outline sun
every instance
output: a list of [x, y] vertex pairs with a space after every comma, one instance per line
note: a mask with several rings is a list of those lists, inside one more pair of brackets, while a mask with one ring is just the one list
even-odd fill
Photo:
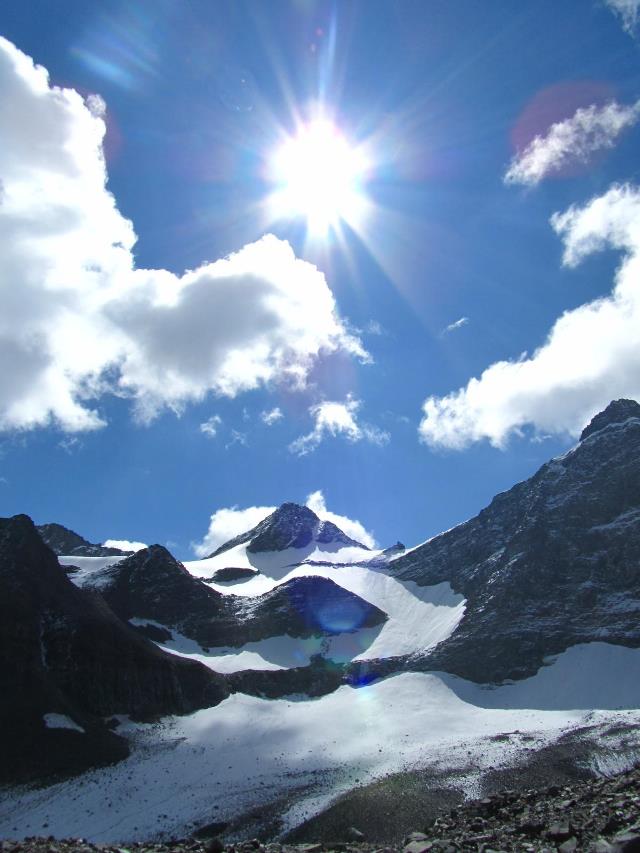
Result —
[[301, 217], [306, 218], [308, 232], [315, 237], [325, 236], [343, 221], [355, 226], [362, 217], [366, 206], [364, 184], [368, 167], [367, 158], [362, 147], [351, 144], [331, 121], [319, 119], [300, 127], [296, 136], [287, 138], [273, 153], [268, 174], [277, 187], [271, 198], [272, 215], [277, 219]]

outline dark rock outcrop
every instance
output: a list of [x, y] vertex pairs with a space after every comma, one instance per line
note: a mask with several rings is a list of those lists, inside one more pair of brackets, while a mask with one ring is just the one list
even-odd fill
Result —
[[534, 675], [546, 656], [560, 653], [573, 644], [597, 641], [640, 647], [640, 405], [632, 401], [616, 401], [593, 419], [576, 448], [546, 464], [530, 479], [495, 497], [489, 506], [471, 520], [431, 540], [390, 564], [394, 577], [427, 586], [446, 581], [467, 599], [466, 613], [454, 634], [421, 660], [411, 659], [407, 667], [447, 671], [478, 682], [495, 682]]
[[100, 572], [90, 581], [117, 615], [125, 621], [134, 617], [151, 620], [176, 629], [205, 647], [240, 646], [246, 643], [286, 634], [296, 637], [347, 632], [380, 624], [386, 620], [386, 614], [328, 579], [317, 577], [297, 577], [260, 596], [248, 597], [221, 594], [194, 577], [162, 546], [154, 545]]
[[238, 536], [221, 546], [209, 556], [213, 557], [225, 552], [241, 544], [247, 544], [247, 551], [253, 554], [272, 551], [280, 551], [290, 548], [304, 548], [316, 542], [322, 545], [353, 546], [368, 550], [365, 546], [344, 534], [334, 523], [327, 521], [321, 521], [317, 515], [307, 507], [292, 503], [284, 503], [270, 515], [249, 531]]
[[[43, 542], [31, 520], [25, 515], [0, 520], [0, 676], [3, 694], [0, 703], [0, 737], [3, 759], [0, 763], [0, 781], [18, 781], [76, 772], [88, 766], [119, 760], [129, 752], [125, 741], [107, 729], [101, 718], [120, 712], [142, 720], [170, 713], [183, 713], [218, 703], [230, 692], [224, 679], [197, 663], [166, 654], [118, 619], [98, 593], [77, 589], [59, 566], [56, 556]], [[62, 715], [78, 728], [47, 728], [44, 717], [49, 714]]]
[[582, 432], [580, 438], [581, 442], [591, 435], [611, 425], [625, 423], [628, 419], [640, 417], [640, 406], [636, 401], [627, 399], [619, 399], [610, 403], [605, 410], [595, 415]]
[[105, 556], [125, 556], [133, 552], [91, 543], [73, 531], [57, 523], [49, 523], [36, 526], [36, 528], [42, 539], [56, 555], [98, 557]]
[[226, 583], [235, 582], [243, 580], [247, 580], [259, 574], [258, 570], [250, 568], [236, 567], [225, 567], [218, 570], [210, 579], [211, 582], [222, 583]]
[[319, 655], [312, 657], [308, 666], [276, 670], [247, 670], [234, 673], [229, 676], [229, 681], [233, 690], [262, 698], [277, 699], [290, 696], [318, 697], [334, 692], [343, 682], [343, 667]]

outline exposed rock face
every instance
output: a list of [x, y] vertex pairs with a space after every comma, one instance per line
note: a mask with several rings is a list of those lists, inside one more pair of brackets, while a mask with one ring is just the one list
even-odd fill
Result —
[[465, 615], [453, 635], [420, 661], [412, 660], [407, 666], [447, 671], [475, 681], [495, 682], [534, 675], [546, 656], [556, 654], [575, 644], [597, 640], [636, 647], [640, 646], [640, 406], [632, 401], [616, 401], [592, 420], [575, 449], [544, 465], [532, 478], [499, 495], [477, 517], [433, 539], [390, 564], [395, 577], [427, 585], [447, 581], [468, 599]]
[[252, 598], [221, 594], [194, 577], [162, 546], [154, 545], [102, 571], [92, 582], [113, 610], [121, 619], [144, 618], [175, 628], [204, 647], [239, 646], [249, 642], [286, 634], [297, 638], [316, 634], [333, 634], [381, 624], [386, 618], [386, 614], [328, 579], [316, 577], [295, 578], [263, 595]]
[[62, 525], [54, 523], [38, 525], [36, 529], [45, 543], [53, 550], [56, 555], [97, 557], [102, 556], [124, 556], [132, 552], [90, 543], [78, 534]]
[[591, 421], [582, 432], [579, 440], [582, 441], [591, 435], [613, 424], [622, 424], [630, 418], [636, 418], [640, 416], [640, 406], [636, 401], [627, 399], [621, 399], [611, 402], [607, 408], [593, 417]]
[[247, 670], [234, 673], [229, 676], [230, 684], [235, 691], [266, 698], [274, 699], [303, 694], [310, 697], [318, 697], [331, 693], [343, 683], [343, 667], [318, 655], [312, 657], [309, 666], [276, 670]]
[[[70, 774], [90, 765], [121, 759], [128, 753], [127, 743], [106, 728], [101, 718], [121, 712], [139, 719], [171, 713], [182, 713], [216, 704], [230, 692], [224, 679], [199, 664], [168, 655], [121, 622], [98, 594], [78, 589], [69, 580], [27, 516], [18, 516], [0, 520], [0, 675], [4, 699], [0, 704], [0, 737], [3, 759], [0, 763], [0, 781], [18, 781], [59, 773]], [[64, 715], [73, 725], [66, 728], [47, 728], [43, 715]]]
[[242, 580], [247, 580], [255, 576], [260, 573], [257, 569], [238, 567], [225, 567], [217, 571], [210, 580], [217, 583], [221, 583], [236, 582]]
[[386, 556], [390, 556], [404, 552], [406, 549], [403, 543], [397, 540], [396, 544], [387, 548], [382, 551], [382, 555]]
[[347, 536], [334, 524], [328, 521], [321, 521], [317, 515], [307, 507], [291, 503], [285, 503], [251, 530], [231, 540], [220, 547], [209, 556], [216, 556], [238, 545], [248, 543], [247, 552], [254, 553], [284, 550], [288, 548], [303, 548], [314, 542], [324, 545], [353, 546], [368, 550], [365, 546]]

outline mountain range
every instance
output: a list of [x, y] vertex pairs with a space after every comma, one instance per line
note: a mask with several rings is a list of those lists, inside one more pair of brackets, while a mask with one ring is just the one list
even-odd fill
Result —
[[[390, 742], [379, 744], [363, 772], [371, 778], [396, 768], [402, 749], [387, 751], [409, 714], [426, 744], [425, 713], [442, 729], [434, 743], [444, 749], [454, 719], [475, 738], [497, 726], [558, 732], [578, 719], [570, 709], [608, 709], [607, 721], [618, 707], [639, 708], [640, 635], [640, 404], [618, 399], [591, 420], [574, 448], [545, 464], [530, 479], [497, 496], [477, 516], [414, 548], [369, 549], [306, 507], [286, 502], [252, 529], [221, 546], [204, 559], [180, 563], [160, 544], [132, 553], [92, 544], [58, 524], [35, 525], [26, 515], [0, 520], [0, 670], [5, 697], [0, 708], [1, 783], [64, 781], [54, 797], [70, 797], [75, 775], [101, 766], [122, 782], [120, 767], [141, 768], [146, 751], [166, 755], [168, 731], [183, 730], [182, 742], [201, 745], [202, 722], [248, 751], [248, 726], [264, 727], [262, 746], [250, 753], [258, 764], [285, 762], [273, 753], [283, 734], [271, 712], [277, 708], [302, 745], [322, 710], [346, 732], [354, 707], [367, 700], [387, 703], [375, 718], [362, 717], [363, 754], [370, 746], [367, 726]], [[169, 833], [194, 810], [185, 791], [181, 807], [156, 831]], [[228, 813], [251, 806], [260, 798], [247, 782]], [[10, 820], [32, 831], [16, 804], [24, 795], [8, 794]], [[155, 742], [150, 729], [166, 718], [174, 721]], [[333, 793], [349, 787], [340, 773], [326, 784]], [[67, 799], [59, 830], [75, 827]], [[278, 782], [289, 790], [295, 773], [289, 770]], [[124, 840], [136, 834], [120, 822]], [[245, 719], [244, 740], [234, 727]], [[218, 742], [216, 767], [224, 749]], [[288, 815], [292, 825], [304, 815]]]

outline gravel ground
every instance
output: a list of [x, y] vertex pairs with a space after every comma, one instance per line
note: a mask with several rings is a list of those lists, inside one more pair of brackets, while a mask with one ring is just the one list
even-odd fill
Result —
[[[179, 853], [321, 853], [331, 851], [339, 853], [411, 853], [474, 851], [481, 853], [520, 851], [531, 853], [637, 853], [640, 849], [640, 766], [626, 772], [606, 778], [556, 782], [545, 787], [502, 790], [480, 799], [451, 805], [450, 792], [431, 787], [429, 799], [424, 798], [423, 781], [418, 774], [391, 777], [366, 801], [361, 798], [365, 792], [351, 792], [343, 817], [358, 815], [358, 825], [347, 827], [328, 812], [306, 825], [328, 838], [333, 831], [337, 840], [294, 844], [292, 838], [283, 843], [263, 843], [258, 838], [227, 845], [214, 833], [223, 827], [210, 826], [210, 837], [178, 839], [162, 843], [140, 843], [124, 846], [89, 844], [80, 839], [60, 841], [53, 838], [30, 838], [19, 842], [8, 840], [0, 842], [0, 853]], [[422, 806], [421, 819], [415, 820], [412, 832], [390, 839], [387, 844], [371, 843], [382, 827], [396, 826], [399, 814], [403, 823], [409, 813], [413, 820]]]

